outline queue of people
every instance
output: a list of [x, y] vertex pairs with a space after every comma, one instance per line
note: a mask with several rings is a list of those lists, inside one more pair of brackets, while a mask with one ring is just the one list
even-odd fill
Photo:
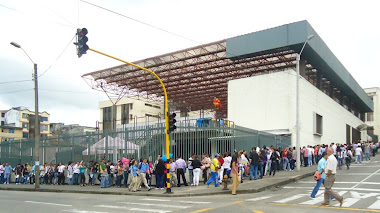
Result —
[[[321, 174], [321, 180], [317, 182], [316, 187], [311, 196], [313, 198], [324, 181], [323, 171], [327, 150], [332, 149], [332, 156], [336, 157], [338, 169], [342, 169], [344, 163], [348, 170], [352, 159], [355, 155], [355, 163], [361, 163], [363, 159], [370, 161], [370, 156], [375, 156], [379, 143], [355, 143], [351, 145], [332, 144], [328, 145], [304, 146], [297, 152], [295, 147], [276, 148], [273, 146], [253, 147], [249, 154], [244, 150], [229, 152], [210, 154], [204, 153], [200, 156], [193, 153], [187, 161], [179, 156], [175, 159], [169, 158], [170, 170], [170, 180], [171, 186], [199, 186], [201, 179], [206, 186], [213, 184], [216, 188], [226, 179], [232, 179], [232, 194], [236, 194], [238, 186], [246, 179], [255, 180], [273, 176], [280, 171], [294, 171], [298, 153], [301, 153], [301, 163], [306, 167], [317, 164]], [[82, 162], [68, 162], [67, 166], [61, 162], [57, 164], [45, 164], [39, 166], [40, 173], [39, 178], [41, 184], [64, 185], [67, 181], [67, 185], [93, 186], [99, 180], [101, 189], [115, 185], [117, 187], [127, 187], [131, 191], [135, 192], [143, 188], [149, 191], [152, 189], [152, 178], [155, 177], [156, 189], [165, 189], [167, 180], [166, 159], [159, 155], [153, 163], [144, 157], [140, 159], [129, 159], [123, 158], [115, 162], [103, 159], [100, 163], [92, 160], [86, 164]], [[14, 167], [4, 162], [0, 167], [0, 184], [9, 184], [13, 173], [16, 184], [35, 184], [35, 166], [27, 164], [19, 164]]]

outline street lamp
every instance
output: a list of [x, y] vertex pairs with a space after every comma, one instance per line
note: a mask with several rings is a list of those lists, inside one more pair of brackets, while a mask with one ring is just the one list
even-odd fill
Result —
[[300, 97], [299, 86], [300, 70], [300, 66], [299, 64], [301, 55], [305, 47], [306, 43], [314, 37], [314, 35], [309, 35], [304, 43], [302, 48], [299, 54], [297, 52], [296, 61], [296, 74], [297, 72], [296, 78], [297, 76], [296, 85], [296, 150], [297, 156], [296, 167], [296, 171], [300, 172], [300, 162], [301, 158], [300, 147], [300, 106], [299, 102]]
[[39, 115], [38, 102], [38, 83], [37, 66], [24, 49], [18, 44], [14, 42], [9, 43], [17, 48], [21, 48], [24, 52], [32, 62], [34, 65], [34, 77], [35, 89], [34, 87], [35, 95], [35, 174], [35, 189], [39, 188], [40, 181], [39, 176], [40, 176], [39, 165], [39, 151], [40, 129]]

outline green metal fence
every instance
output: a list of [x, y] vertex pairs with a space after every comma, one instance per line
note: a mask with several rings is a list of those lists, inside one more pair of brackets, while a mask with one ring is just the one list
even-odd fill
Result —
[[[88, 133], [84, 135], [60, 135], [53, 137], [41, 138], [40, 145], [40, 162], [45, 163], [55, 163], [62, 162], [66, 164], [70, 161], [85, 161], [94, 160], [98, 161], [104, 158], [114, 161], [123, 157], [132, 158], [136, 158], [147, 157], [150, 161], [154, 161], [158, 156], [165, 153], [165, 129], [163, 123], [158, 123], [151, 125], [137, 126], [111, 131]], [[193, 152], [198, 155], [206, 153], [210, 154], [236, 150], [245, 150], [249, 151], [253, 147], [271, 146], [280, 147], [291, 146], [290, 137], [280, 136], [245, 128], [234, 125], [230, 122], [221, 123], [220, 121], [215, 121], [209, 120], [200, 124], [195, 121], [178, 121], [177, 130], [170, 135], [170, 152], [176, 157], [180, 156], [185, 159], [189, 158]], [[19, 163], [33, 163], [34, 147], [34, 140], [32, 139], [17, 141], [5, 141], [0, 144], [0, 162], [8, 162], [12, 165]]]

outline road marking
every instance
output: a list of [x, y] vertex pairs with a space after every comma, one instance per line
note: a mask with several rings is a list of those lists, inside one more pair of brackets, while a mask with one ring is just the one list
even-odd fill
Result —
[[212, 208], [206, 208], [198, 210], [191, 212], [193, 213], [197, 213], [204, 212], [214, 209]]
[[263, 196], [265, 197], [260, 197], [248, 199], [245, 201], [258, 201], [270, 198], [273, 196]]
[[[305, 205], [314, 205], [320, 203], [324, 200], [324, 196], [322, 195], [320, 196], [319, 196], [314, 199], [312, 199], [308, 201], [300, 203], [300, 204]], [[342, 196], [346, 193], [348, 192], [346, 191], [342, 191], [337, 193]]]
[[265, 213], [263, 211], [255, 210], [252, 211], [255, 213]]
[[352, 191], [351, 193], [351, 197], [355, 198], [364, 199], [371, 197], [380, 195], [380, 193], [361, 193]]
[[[334, 182], [334, 184], [356, 184], [359, 182]], [[380, 185], [380, 183], [378, 182], [364, 182], [361, 184], [376, 185]], [[299, 181], [298, 183], [313, 184], [317, 183], [314, 181], [315, 182], [309, 181]]]
[[161, 213], [168, 213], [172, 211], [163, 210], [151, 209], [134, 208], [130, 208], [125, 206], [120, 206], [104, 205], [96, 205], [95, 207], [105, 208], [114, 209], [124, 209], [134, 211], [152, 212]]
[[164, 204], [160, 204], [146, 203], [141, 203], [125, 202], [118, 202], [118, 203], [130, 205], [134, 205], [151, 206], [157, 207], [172, 208], [185, 209], [191, 207], [189, 206], [177, 206]]
[[352, 165], [349, 167], [358, 168], [356, 167], [364, 168], [362, 167], [367, 168], [379, 168], [379, 166], [368, 166], [356, 165]]
[[[376, 192], [380, 192], [380, 189], [375, 189], [359, 188], [351, 189], [353, 188], [347, 188], [333, 187], [333, 190], [343, 190], [360, 191], [367, 191]], [[289, 189], [312, 189], [315, 187], [294, 187], [286, 186], [282, 188]]]
[[148, 209], [134, 208], [129, 209], [132, 211], [137, 211], [148, 212], [163, 213], [168, 213], [172, 211], [169, 211], [160, 210], [152, 209]]
[[63, 210], [61, 211], [76, 213], [107, 213], [109, 212], [104, 212], [94, 211], [90, 211], [75, 209], [72, 209], [68, 210]]
[[280, 203], [279, 203], [267, 203], [270, 205], [286, 206], [299, 207], [319, 208], [330, 209], [347, 210], [354, 211], [371, 212], [380, 212], [380, 210], [371, 209], [367, 209], [351, 208], [340, 207], [328, 206], [309, 205], [294, 204]]
[[245, 202], [243, 201], [236, 201], [231, 204], [240, 204]]
[[149, 201], [158, 201], [167, 202], [171, 200], [159, 199], [145, 198], [144, 199], [140, 199], [140, 200]]
[[179, 201], [180, 203], [193, 204], [210, 204], [211, 202], [197, 201]]
[[305, 194], [301, 194], [299, 195], [294, 195], [290, 197], [277, 201], [274, 202], [279, 203], [287, 203], [287, 202], [295, 200], [300, 198], [304, 196], [305, 196]]
[[[355, 198], [345, 198], [343, 202], [342, 208], [343, 207], [349, 207], [351, 206], [360, 200], [361, 199]], [[336, 207], [340, 206], [340, 203], [338, 203], [333, 206], [338, 206]]]
[[366, 181], [367, 180], [380, 171], [380, 169], [378, 170], [367, 177], [365, 178], [361, 181], [352, 187], [350, 188], [352, 189], [356, 188], [358, 186], [362, 183]]
[[72, 205], [61, 204], [53, 203], [40, 202], [34, 201], [25, 201], [23, 202], [32, 203], [39, 204], [52, 205], [61, 206], [72, 207]]
[[380, 209], [380, 200], [376, 200], [378, 201], [375, 201], [372, 205], [367, 208], [371, 209]]

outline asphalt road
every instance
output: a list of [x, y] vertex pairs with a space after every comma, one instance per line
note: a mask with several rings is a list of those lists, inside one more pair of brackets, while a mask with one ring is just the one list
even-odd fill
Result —
[[32, 212], [45, 213], [57, 212], [88, 213], [141, 212], [153, 212], [162, 213], [171, 212], [175, 213], [196, 212], [218, 213], [231, 212], [243, 212], [268, 213], [277, 212], [281, 213], [292, 212], [306, 212], [310, 213], [325, 212], [380, 212], [380, 162], [376, 161], [360, 164], [353, 164], [350, 170], [343, 169], [338, 171], [336, 182], [333, 188], [345, 197], [343, 208], [339, 208], [339, 201], [331, 201], [329, 208], [318, 205], [322, 202], [323, 196], [323, 186], [315, 199], [310, 199], [310, 193], [316, 182], [311, 178], [304, 179], [296, 183], [289, 184], [282, 187], [254, 194], [226, 195], [195, 197], [186, 197], [170, 198], [112, 195], [102, 195], [70, 193], [17, 192], [15, 191], [0, 191], [0, 213], [7, 213]]

